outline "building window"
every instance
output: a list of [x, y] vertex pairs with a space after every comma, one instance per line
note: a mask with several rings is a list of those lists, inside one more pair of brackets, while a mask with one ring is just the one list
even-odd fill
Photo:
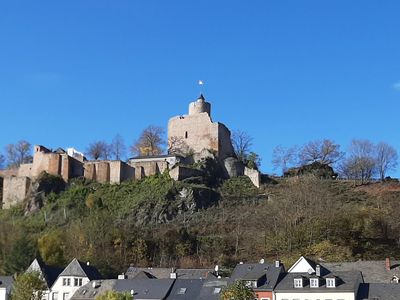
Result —
[[65, 286], [70, 286], [71, 284], [71, 279], [69, 278], [63, 278], [63, 280], [62, 285]]
[[82, 286], [82, 278], [74, 278], [74, 286]]
[[295, 278], [294, 281], [294, 287], [297, 288], [302, 288], [303, 286], [303, 279], [301, 278]]
[[335, 283], [335, 278], [326, 278], [326, 287], [331, 288], [336, 286]]
[[63, 296], [63, 300], [69, 300], [70, 296], [69, 298], [69, 293], [64, 293]]
[[54, 292], [52, 295], [52, 300], [58, 300], [58, 292]]
[[310, 278], [310, 287], [313, 288], [318, 288], [319, 286], [319, 279], [317, 278]]

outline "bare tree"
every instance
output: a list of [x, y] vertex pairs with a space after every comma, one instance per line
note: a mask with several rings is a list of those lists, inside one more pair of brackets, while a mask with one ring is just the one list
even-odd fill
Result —
[[236, 131], [233, 131], [231, 139], [235, 154], [239, 160], [245, 163], [247, 162], [247, 158], [251, 150], [252, 144], [252, 137], [247, 133], [243, 131], [239, 130], [234, 130]]
[[273, 156], [272, 165], [273, 165], [275, 170], [279, 168], [281, 169], [282, 173], [283, 173], [290, 167], [296, 164], [297, 163], [298, 151], [299, 151], [297, 146], [289, 147], [291, 148], [286, 148], [281, 145], [278, 145], [278, 146], [274, 148], [272, 156]]
[[105, 160], [109, 159], [110, 155], [110, 145], [109, 145], [104, 141], [97, 141], [90, 144], [87, 149], [87, 153], [89, 157], [95, 160], [97, 160], [101, 159]]
[[8, 167], [17, 167], [22, 164], [31, 162], [32, 160], [32, 156], [30, 155], [31, 151], [31, 144], [25, 140], [21, 140], [14, 144], [8, 144], [6, 147], [6, 154], [8, 165]]
[[304, 145], [301, 149], [299, 153], [299, 157], [301, 164], [309, 164], [314, 162], [318, 162], [322, 164], [330, 165], [335, 163], [339, 161], [343, 157], [344, 153], [340, 151], [340, 144], [335, 144], [332, 140], [326, 139], [322, 140], [318, 140], [309, 142]]
[[373, 177], [376, 170], [376, 159], [374, 155], [375, 147], [371, 141], [367, 140], [353, 140], [349, 148], [349, 157], [344, 160], [340, 167], [341, 175], [349, 179], [354, 179], [361, 180], [362, 184], [366, 182]]
[[121, 160], [121, 158], [125, 157], [126, 153], [126, 148], [123, 137], [119, 134], [117, 134], [113, 139], [111, 144], [110, 147], [111, 153], [116, 160]]
[[139, 138], [131, 147], [131, 152], [136, 155], [144, 156], [148, 156], [159, 155], [163, 153], [163, 148], [165, 145], [164, 135], [165, 133], [164, 129], [157, 126], [151, 125], [144, 129]]
[[397, 152], [393, 147], [388, 144], [384, 142], [381, 142], [376, 145], [376, 167], [382, 181], [384, 179], [387, 172], [391, 170], [395, 170], [396, 167], [398, 162], [398, 156]]
[[191, 149], [185, 141], [183, 137], [174, 136], [170, 136], [168, 140], [168, 153], [172, 154], [176, 154], [180, 155], [187, 156], [193, 153], [194, 152], [193, 149]]

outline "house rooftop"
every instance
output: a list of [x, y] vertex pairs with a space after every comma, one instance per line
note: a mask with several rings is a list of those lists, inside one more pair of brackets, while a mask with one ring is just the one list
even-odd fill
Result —
[[158, 300], [165, 299], [175, 280], [167, 279], [119, 279], [121, 280], [114, 279], [109, 280], [100, 280], [92, 281], [81, 287], [75, 292], [71, 299], [72, 300], [81, 300], [94, 299], [98, 296], [110, 290], [113, 290], [119, 292], [129, 292], [133, 291], [134, 295], [134, 299], [151, 299]]
[[[163, 268], [141, 268], [132, 266], [127, 269], [125, 274], [129, 279], [138, 278], [138, 276], [143, 276], [142, 272], [144, 272], [151, 275], [152, 277], [160, 279], [166, 279], [170, 278], [170, 273], [176, 273], [176, 278], [183, 279], [198, 279], [215, 278], [214, 270], [210, 269], [185, 269]], [[146, 276], [150, 278], [147, 274]]]
[[28, 268], [27, 271], [35, 271], [40, 272], [43, 277], [45, 280], [47, 287], [50, 288], [54, 283], [63, 270], [62, 269], [62, 268], [46, 265], [39, 257], [39, 259], [35, 259]]
[[[339, 291], [344, 292], [356, 292], [360, 283], [363, 282], [361, 272], [357, 271], [350, 271], [346, 272], [330, 272], [320, 277], [321, 279], [319, 287], [315, 287], [311, 288], [309, 280], [311, 278], [316, 278], [316, 274], [302, 273], [286, 273], [277, 285], [275, 290], [281, 292], [291, 292], [302, 293], [319, 292], [323, 292], [329, 293], [334, 291], [337, 292]], [[326, 287], [325, 278], [336, 278], [336, 286], [331, 288]], [[294, 279], [303, 277], [303, 287], [298, 288], [294, 287]]]
[[276, 267], [274, 264], [264, 263], [255, 263], [251, 264], [237, 264], [231, 276], [230, 281], [231, 283], [237, 280], [257, 280], [261, 279], [262, 281], [259, 286], [254, 290], [272, 290], [276, 285], [278, 281], [280, 275], [283, 271], [283, 266]]
[[81, 262], [75, 258], [74, 258], [67, 267], [63, 270], [59, 276], [72, 276], [83, 277], [87, 277], [90, 279], [88, 280], [101, 279], [101, 275], [95, 267], [91, 266], [86, 263]]
[[400, 293], [400, 285], [391, 283], [362, 283], [359, 288], [358, 297], [359, 300], [398, 300]]
[[385, 266], [386, 266], [385, 261], [357, 261], [355, 262], [326, 263], [323, 263], [327, 268], [333, 272], [338, 271], [361, 271], [363, 276], [364, 282], [371, 283], [390, 283], [394, 275], [400, 278], [400, 261], [391, 261], [391, 267], [388, 271]]
[[166, 300], [192, 299], [197, 299], [200, 294], [203, 284], [204, 280], [202, 279], [177, 279], [179, 280], [175, 280], [174, 284]]
[[8, 290], [11, 288], [14, 282], [14, 280], [12, 276], [0, 276], [0, 288], [6, 288]]

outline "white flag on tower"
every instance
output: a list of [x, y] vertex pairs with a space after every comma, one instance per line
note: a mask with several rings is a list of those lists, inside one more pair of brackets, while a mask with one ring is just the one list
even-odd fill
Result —
[[199, 85], [203, 85], [205, 83], [201, 80], [199, 80], [198, 83]]

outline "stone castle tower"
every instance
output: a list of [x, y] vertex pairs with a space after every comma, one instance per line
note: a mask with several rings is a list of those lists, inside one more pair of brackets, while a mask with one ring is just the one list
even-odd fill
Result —
[[227, 157], [234, 156], [234, 153], [231, 141], [231, 134], [228, 128], [224, 124], [217, 122], [213, 122], [211, 116], [211, 104], [205, 100], [204, 96], [201, 94], [197, 100], [189, 104], [189, 114], [187, 115], [174, 117], [169, 120], [168, 127], [168, 140], [177, 139], [182, 141], [191, 149], [196, 153], [200, 153], [203, 149], [211, 150], [216, 153], [216, 154], [219, 159], [223, 159]]

